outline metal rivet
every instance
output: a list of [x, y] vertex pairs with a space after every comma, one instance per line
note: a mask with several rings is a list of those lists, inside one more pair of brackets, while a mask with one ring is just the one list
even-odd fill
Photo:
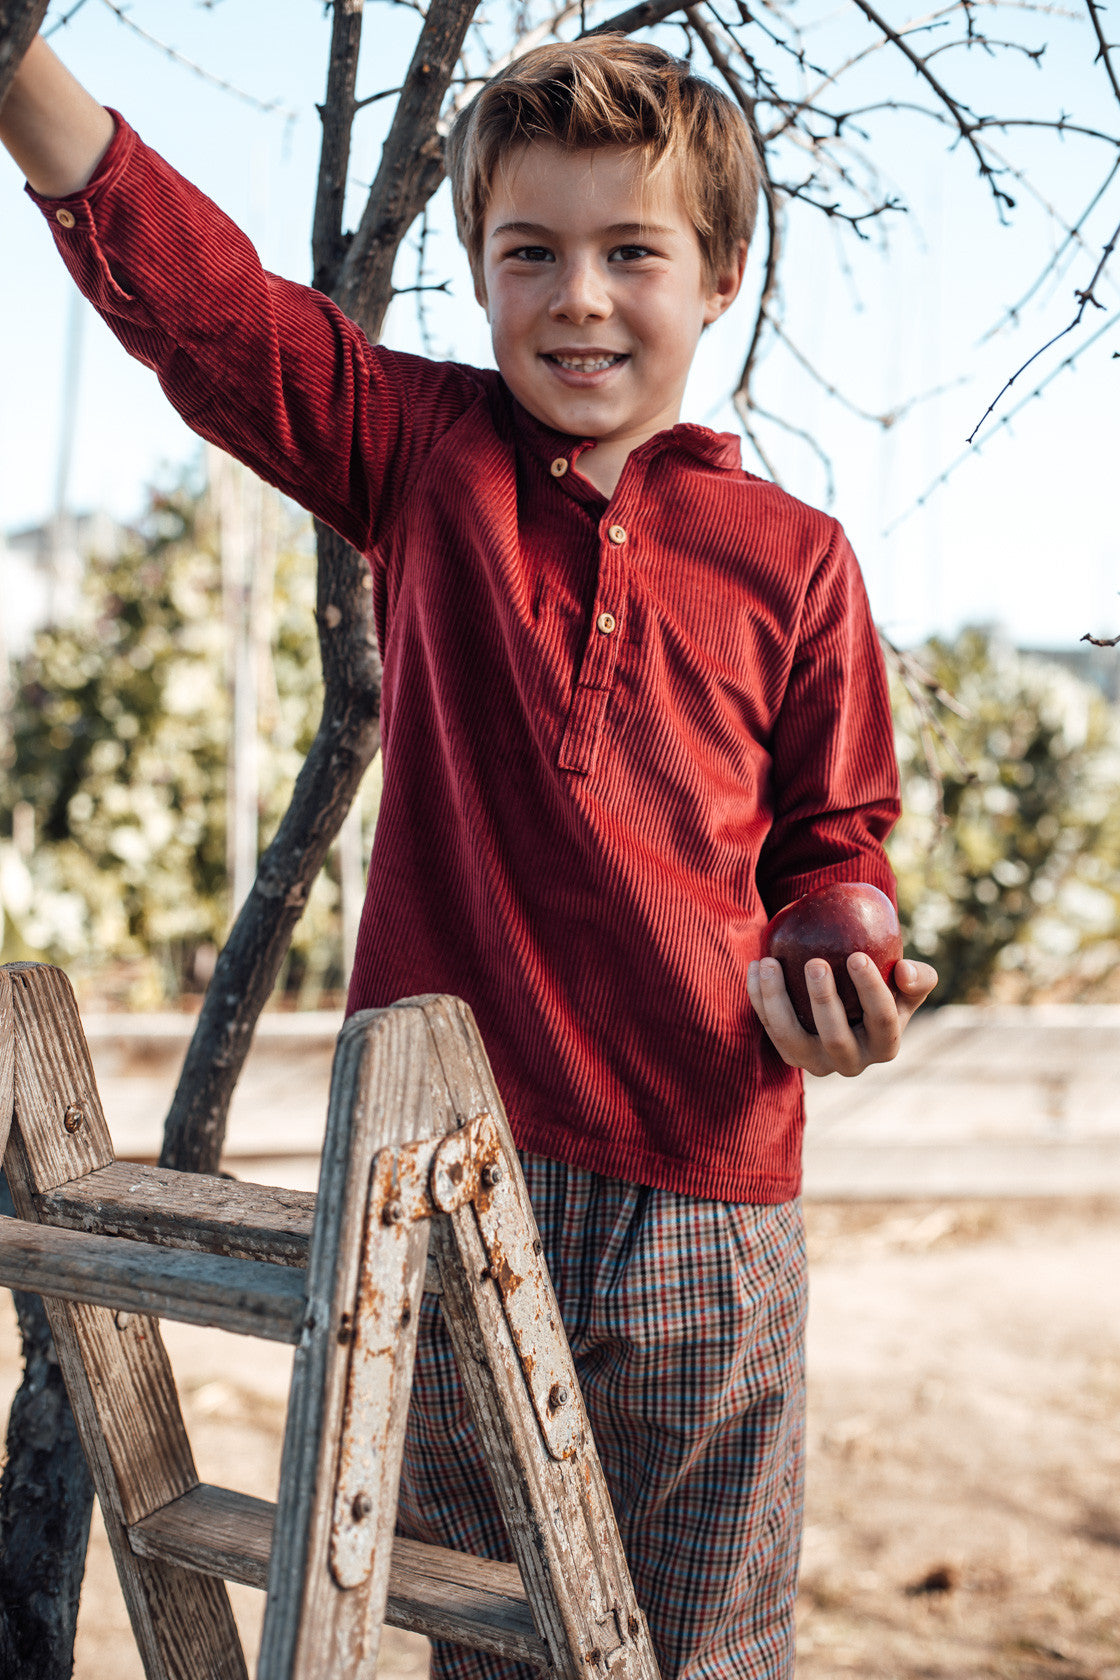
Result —
[[637, 1637], [640, 1630], [640, 1625], [637, 1617], [631, 1614], [628, 1619], [628, 1631], [631, 1637]]
[[534, 1239], [532, 1246], [534, 1254], [538, 1255], [542, 1253], [543, 1247], [543, 1242], [539, 1239]]
[[84, 1121], [84, 1111], [79, 1104], [71, 1103], [65, 1110], [63, 1119], [65, 1128], [71, 1135], [80, 1129]]
[[369, 1516], [373, 1508], [372, 1498], [365, 1492], [359, 1492], [354, 1498], [351, 1505], [351, 1514], [354, 1522], [360, 1522]]
[[569, 1389], [563, 1384], [558, 1382], [552, 1385], [549, 1394], [549, 1405], [551, 1409], [557, 1410], [565, 1406], [570, 1398]]
[[406, 1303], [402, 1310], [400, 1317], [400, 1324], [402, 1328], [410, 1325], [412, 1314], [411, 1306]]
[[589, 1662], [595, 1666], [599, 1666], [602, 1660], [601, 1652], [597, 1649], [593, 1649], [589, 1655]]
[[119, 1310], [114, 1314], [114, 1319], [116, 1326], [119, 1330], [124, 1330], [131, 1322], [134, 1315], [130, 1312], [125, 1310]]
[[489, 1188], [502, 1182], [503, 1172], [499, 1164], [485, 1166], [482, 1170], [480, 1175], [482, 1184]]
[[351, 1342], [353, 1334], [352, 1318], [350, 1313], [346, 1312], [341, 1314], [337, 1335], [338, 1344], [345, 1346]]
[[398, 1199], [385, 1205], [382, 1216], [383, 1222], [388, 1225], [394, 1225], [403, 1222], [405, 1218], [405, 1211], [403, 1205]]

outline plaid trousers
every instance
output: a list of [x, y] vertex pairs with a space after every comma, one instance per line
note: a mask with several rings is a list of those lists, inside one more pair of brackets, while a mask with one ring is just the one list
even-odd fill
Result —
[[[522, 1165], [639, 1602], [646, 1614], [664, 1680], [789, 1680], [793, 1673], [793, 1611], [800, 1546], [803, 1474], [805, 1255], [800, 1201], [761, 1207], [699, 1199], [619, 1181], [524, 1153]], [[397, 1529], [404, 1536], [505, 1561], [513, 1556], [475, 1435], [436, 1298], [424, 1296], [403, 1464]], [[531, 1667], [438, 1641], [433, 1643], [433, 1680], [538, 1680]]]

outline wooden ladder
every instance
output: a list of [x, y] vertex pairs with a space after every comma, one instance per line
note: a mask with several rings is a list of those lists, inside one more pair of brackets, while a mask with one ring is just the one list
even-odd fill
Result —
[[[458, 999], [426, 997], [350, 1018], [337, 1041], [318, 1196], [115, 1161], [72, 991], [62, 971], [40, 964], [0, 968], [0, 1150], [18, 1217], [0, 1220], [0, 1283], [42, 1293], [148, 1680], [248, 1680], [225, 1580], [268, 1591], [257, 1680], [373, 1680], [382, 1622], [534, 1665], [552, 1680], [659, 1680], [649, 1633], [634, 1593], [517, 1157], [473, 1017]], [[421, 1290], [436, 1289], [517, 1563], [493, 1562], [393, 1536]], [[199, 1483], [158, 1324], [162, 1316], [295, 1345], [278, 1503]]]

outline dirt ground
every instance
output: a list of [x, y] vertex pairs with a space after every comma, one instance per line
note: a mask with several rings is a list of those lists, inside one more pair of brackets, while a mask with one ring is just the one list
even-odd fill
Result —
[[[811, 1204], [808, 1211], [812, 1262], [810, 1444], [807, 1522], [799, 1628], [798, 1680], [850, 1675], [887, 1680], [1120, 1680], [1120, 1207], [1115, 1202]], [[278, 1347], [169, 1325], [166, 1330], [202, 1477], [273, 1498], [290, 1356]], [[95, 1529], [79, 1625], [76, 1680], [142, 1680], [103, 1535]], [[381, 1662], [385, 1674], [420, 1677], [426, 1669], [426, 1647], [417, 1637], [386, 1629]], [[14, 1320], [5, 1295], [0, 1322], [0, 1404], [5, 1410], [19, 1372]], [[247, 1589], [232, 1589], [247, 1648], [254, 1650], [263, 1598]]]

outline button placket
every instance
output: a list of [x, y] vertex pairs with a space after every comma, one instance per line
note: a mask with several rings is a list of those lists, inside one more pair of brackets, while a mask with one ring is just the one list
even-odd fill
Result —
[[599, 579], [590, 631], [578, 675], [558, 759], [559, 768], [587, 775], [593, 770], [604, 725], [607, 705], [616, 667], [620, 640], [619, 629], [628, 591], [628, 564], [621, 544], [613, 542], [608, 532], [606, 542], [601, 542]]

